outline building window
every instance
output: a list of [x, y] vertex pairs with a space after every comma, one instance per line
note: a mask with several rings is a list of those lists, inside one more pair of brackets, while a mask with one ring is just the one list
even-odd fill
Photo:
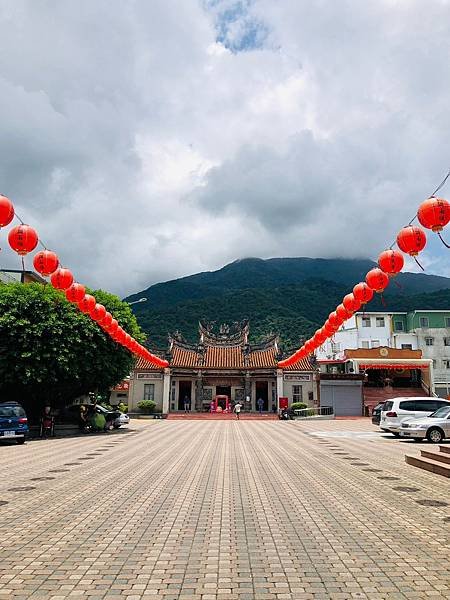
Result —
[[446, 328], [450, 328], [450, 317], [445, 317], [445, 326]]
[[427, 337], [426, 336], [425, 341], [426, 346], [433, 346], [434, 344], [434, 338], [430, 337]]
[[376, 348], [380, 347], [380, 340], [372, 340], [372, 348]]
[[421, 328], [428, 328], [429, 326], [429, 321], [428, 317], [420, 317], [419, 319], [419, 323]]
[[445, 337], [444, 340], [444, 346], [450, 346], [450, 339], [449, 337]]
[[340, 352], [340, 348], [341, 344], [337, 342], [331, 342], [331, 349], [332, 353], [336, 353]]
[[155, 385], [153, 384], [144, 384], [144, 400], [149, 400], [154, 401], [154, 391]]
[[443, 365], [445, 369], [450, 369], [450, 359], [444, 359], [443, 361]]
[[370, 317], [362, 317], [362, 327], [370, 327], [371, 325], [371, 321]]
[[368, 349], [369, 349], [369, 341], [364, 340], [364, 341], [361, 342], [361, 348]]
[[394, 331], [404, 331], [404, 325], [402, 321], [394, 321]]
[[385, 321], [384, 317], [376, 317], [376, 327], [384, 327], [385, 325]]
[[127, 394], [125, 393], [118, 393], [116, 397], [119, 398], [126, 398], [127, 396]]
[[302, 386], [300, 385], [293, 385], [292, 389], [293, 391], [293, 402], [302, 402]]
[[437, 360], [435, 359], [432, 360], [433, 366], [433, 368], [436, 368], [437, 366]]
[[401, 350], [402, 349], [412, 350], [412, 344], [402, 344], [401, 346]]

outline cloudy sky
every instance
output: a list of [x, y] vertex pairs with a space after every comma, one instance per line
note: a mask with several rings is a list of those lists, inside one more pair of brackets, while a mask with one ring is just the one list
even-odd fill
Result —
[[[48, 247], [56, 251], [81, 282], [123, 295], [143, 289], [152, 283], [222, 266], [229, 261], [248, 256], [374, 257], [394, 239], [397, 230], [409, 221], [421, 200], [431, 194], [450, 166], [450, 0], [181, 0], [1, 0], [2, 50], [0, 54], [0, 191], [12, 198], [22, 219], [36, 227]], [[433, 238], [422, 258], [428, 272], [450, 276], [449, 253]], [[1, 267], [15, 268], [20, 261], [8, 251], [5, 231], [0, 232]], [[440, 194], [450, 197], [450, 182]]]

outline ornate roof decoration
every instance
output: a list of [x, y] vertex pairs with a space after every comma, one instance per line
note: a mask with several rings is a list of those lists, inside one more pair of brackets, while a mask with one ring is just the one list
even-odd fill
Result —
[[199, 322], [199, 331], [200, 343], [205, 345], [218, 346], [243, 345], [247, 343], [249, 332], [249, 323], [247, 319], [240, 322], [235, 322], [230, 325], [225, 323], [220, 325], [217, 332], [215, 329], [215, 322], [211, 322], [205, 323]]

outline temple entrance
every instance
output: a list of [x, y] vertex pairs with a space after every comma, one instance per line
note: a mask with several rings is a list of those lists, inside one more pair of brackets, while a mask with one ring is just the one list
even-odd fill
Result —
[[[216, 395], [219, 396], [227, 396], [230, 402], [231, 398], [231, 386], [216, 386]], [[224, 399], [219, 399], [218, 401], [218, 405], [224, 410], [226, 408]]]
[[178, 407], [178, 410], [184, 410], [184, 402], [185, 396], [189, 398], [191, 410], [192, 410], [192, 381], [179, 381]]
[[261, 399], [263, 400], [263, 406], [262, 411], [269, 411], [268, 400], [268, 381], [258, 381], [255, 383], [256, 391], [256, 402], [255, 407], [258, 412], [259, 409], [258, 400]]

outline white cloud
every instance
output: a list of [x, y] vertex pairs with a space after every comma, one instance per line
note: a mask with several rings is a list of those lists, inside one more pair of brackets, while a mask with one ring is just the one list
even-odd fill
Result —
[[[450, 2], [391, 2], [325, 1], [320, 3], [259, 0], [253, 2], [177, 0], [173, 2], [130, 0], [112, 5], [105, 0], [87, 1], [4, 0], [1, 5], [0, 108], [0, 189], [14, 200], [21, 216], [36, 226], [47, 244], [55, 249], [83, 282], [123, 294], [141, 289], [153, 282], [213, 268], [242, 256], [373, 256], [394, 238], [397, 229], [405, 224], [448, 166], [450, 154], [450, 84], [447, 76], [450, 45]], [[434, 272], [448, 274], [445, 256], [433, 243], [425, 261]], [[2, 264], [10, 267], [19, 262], [7, 249], [1, 232]]]

